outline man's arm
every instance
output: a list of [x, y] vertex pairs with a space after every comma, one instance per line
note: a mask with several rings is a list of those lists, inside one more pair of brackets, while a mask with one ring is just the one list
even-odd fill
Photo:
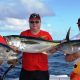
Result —
[[54, 45], [49, 51], [51, 53], [55, 53], [57, 49], [56, 48]]
[[65, 56], [65, 60], [69, 62], [76, 60], [78, 58], [80, 58], [80, 52], [76, 52], [78, 53], [68, 54]]

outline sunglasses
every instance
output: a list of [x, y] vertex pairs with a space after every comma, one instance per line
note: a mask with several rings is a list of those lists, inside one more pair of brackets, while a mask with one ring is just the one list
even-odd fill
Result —
[[37, 24], [41, 21], [29, 21], [31, 24], [36, 23]]

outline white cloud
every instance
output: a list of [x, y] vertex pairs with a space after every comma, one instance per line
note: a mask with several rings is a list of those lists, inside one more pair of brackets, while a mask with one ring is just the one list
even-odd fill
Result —
[[30, 15], [30, 13], [36, 12], [40, 14], [42, 16], [49, 16], [54, 15], [52, 11], [50, 10], [46, 4], [39, 0], [27, 0], [29, 1], [25, 0], [8, 0], [4, 1], [6, 0], [1, 0], [0, 3], [0, 19], [3, 19], [7, 17], [16, 18], [24, 19], [25, 18], [29, 15]]
[[53, 15], [53, 12], [51, 11], [50, 10], [47, 5], [46, 5], [42, 2], [39, 0], [29, 0], [28, 2], [25, 0], [21, 0], [21, 1], [24, 6], [24, 7], [28, 7], [24, 9], [26, 9], [29, 13], [36, 12], [40, 14], [42, 15], [40, 16], [49, 16]]
[[0, 32], [3, 33], [1, 32], [6, 33], [4, 32], [9, 33], [13, 33], [14, 31], [15, 34], [20, 32], [26, 29], [28, 29], [28, 24], [27, 20], [24, 20], [12, 18], [7, 18], [1, 21], [0, 22]]
[[24, 26], [28, 23], [26, 22], [28, 21], [19, 19], [13, 18], [7, 18], [5, 19], [7, 24], [9, 25], [18, 26]]
[[15, 30], [15, 32], [19, 32], [28, 28], [27, 25], [28, 27], [28, 23], [27, 20], [28, 22], [27, 18], [31, 13], [36, 12], [40, 14], [42, 16], [48, 16], [55, 15], [53, 13], [48, 7], [42, 0], [27, 0], [29, 1], [25, 0], [0, 0], [0, 33], [3, 34], [5, 33], [3, 32], [8, 33], [13, 32], [13, 34]]

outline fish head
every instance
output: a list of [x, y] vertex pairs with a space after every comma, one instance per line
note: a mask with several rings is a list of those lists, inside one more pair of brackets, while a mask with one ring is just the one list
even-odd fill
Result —
[[4, 36], [5, 39], [8, 45], [15, 45], [16, 43], [20, 43], [21, 39], [20, 36], [16, 35], [12, 35], [8, 36]]
[[0, 44], [0, 61], [2, 59], [3, 60], [16, 59], [17, 58], [17, 54], [13, 49], [8, 46], [4, 44]]
[[13, 50], [9, 50], [5, 53], [8, 54], [7, 59], [10, 60], [17, 59], [17, 55], [18, 56], [16, 52]]

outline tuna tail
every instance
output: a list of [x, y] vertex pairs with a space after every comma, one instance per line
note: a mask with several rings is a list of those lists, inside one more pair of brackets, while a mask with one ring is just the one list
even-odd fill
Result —
[[66, 39], [64, 40], [70, 41], [70, 39], [69, 39], [71, 27], [68, 29], [68, 31], [66, 37]]

